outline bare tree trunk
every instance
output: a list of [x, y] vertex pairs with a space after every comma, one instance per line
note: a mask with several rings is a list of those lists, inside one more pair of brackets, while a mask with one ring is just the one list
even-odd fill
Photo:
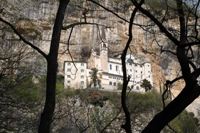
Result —
[[54, 112], [55, 106], [55, 99], [56, 81], [57, 71], [58, 65], [57, 61], [59, 45], [61, 32], [64, 16], [66, 8], [70, 0], [60, 0], [60, 2], [56, 17], [53, 29], [52, 39], [51, 42], [50, 51], [47, 57], [47, 70], [46, 89], [46, 97], [44, 109], [41, 115], [39, 127], [38, 132], [41, 133], [49, 133], [50, 131], [50, 127], [52, 120]]
[[[131, 118], [130, 113], [127, 106], [126, 99], [127, 99], [126, 97], [126, 93], [128, 85], [130, 78], [131, 77], [127, 77], [126, 66], [126, 55], [129, 47], [132, 40], [133, 35], [132, 34], [133, 21], [137, 11], [138, 11], [138, 7], [135, 7], [135, 8], [132, 13], [131, 16], [129, 26], [129, 37], [125, 47], [122, 54], [121, 59], [122, 63], [123, 79], [123, 86], [121, 96], [121, 100], [122, 108], [124, 112], [125, 116], [125, 124], [122, 125], [122, 127], [126, 132], [127, 133], [132, 133], [131, 124]], [[144, 0], [141, 0], [140, 4], [138, 5], [141, 6], [144, 2]]]
[[191, 103], [199, 96], [200, 92], [200, 87], [196, 88], [191, 88], [188, 86], [186, 87], [185, 87], [183, 91], [169, 104], [164, 109], [164, 110], [157, 114], [150, 122], [145, 128], [142, 132], [143, 133], [160, 133], [161, 130], [172, 120], [179, 114]]
[[154, 117], [142, 132], [143, 133], [160, 133], [160, 132], [165, 126], [166, 125], [178, 115], [190, 104], [200, 95], [200, 88], [198, 84], [197, 83], [196, 76], [193, 75], [195, 74], [191, 72], [189, 64], [189, 60], [186, 54], [186, 49], [184, 44], [187, 42], [187, 30], [185, 18], [185, 14], [184, 13], [182, 0], [176, 0], [178, 16], [179, 16], [180, 32], [180, 39], [179, 43], [177, 43], [176, 55], [178, 59], [179, 63], [181, 67], [182, 75], [186, 85], [185, 86], [179, 95], [171, 102], [159, 113]]

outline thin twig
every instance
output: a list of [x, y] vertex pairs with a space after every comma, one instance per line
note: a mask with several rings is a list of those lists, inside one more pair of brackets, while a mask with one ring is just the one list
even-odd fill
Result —
[[25, 43], [31, 47], [39, 53], [40, 53], [46, 60], [48, 56], [39, 48], [34, 45], [23, 37], [12, 24], [0, 17], [0, 21], [1, 21], [7, 25], [13, 30], [16, 35], [18, 35], [19, 38]]

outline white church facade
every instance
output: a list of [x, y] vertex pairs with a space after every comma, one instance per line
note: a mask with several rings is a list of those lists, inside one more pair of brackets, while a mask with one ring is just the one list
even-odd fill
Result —
[[[90, 57], [86, 62], [82, 61], [65, 61], [64, 66], [64, 84], [65, 88], [83, 89], [87, 88], [91, 85], [92, 81], [91, 78], [92, 68], [96, 68], [98, 70], [98, 74], [97, 74], [99, 81], [100, 79], [100, 84], [99, 89], [110, 90], [110, 91], [118, 89], [120, 84], [122, 85], [123, 81], [123, 74], [122, 69], [121, 58], [119, 57], [109, 57], [108, 54], [108, 47], [106, 43], [102, 43], [100, 47], [100, 49], [99, 56], [93, 49]], [[127, 54], [126, 59], [127, 76], [131, 76], [128, 86], [132, 91], [143, 92], [145, 92], [145, 89], [141, 87], [141, 84], [144, 79], [148, 80], [151, 84], [152, 85], [153, 83], [151, 67], [151, 64], [148, 62], [142, 61], [139, 59], [130, 54]]]

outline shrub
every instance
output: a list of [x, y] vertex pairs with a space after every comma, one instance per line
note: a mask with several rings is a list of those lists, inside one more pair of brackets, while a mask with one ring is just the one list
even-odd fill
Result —
[[145, 89], [146, 92], [152, 89], [152, 85], [151, 84], [148, 80], [144, 79], [141, 84], [141, 87]]
[[32, 79], [32, 76], [25, 78], [21, 83], [19, 83], [14, 87], [13, 92], [12, 92], [15, 97], [19, 100], [23, 102], [36, 102], [40, 100], [41, 100], [41, 97], [42, 99], [44, 93], [43, 92], [44, 88], [42, 87], [44, 86], [40, 79], [38, 83], [34, 83]]
[[56, 86], [56, 94], [58, 95], [62, 95], [64, 90], [64, 83], [63, 85], [64, 81], [64, 77], [62, 75], [58, 75], [57, 77]]
[[193, 113], [189, 113], [185, 111], [184, 111], [179, 115], [171, 122], [170, 121], [170, 126], [178, 133], [197, 133], [199, 125], [198, 123], [198, 119], [194, 117], [194, 114]]
[[152, 109], [157, 111], [161, 110], [162, 106], [161, 98], [159, 94], [157, 92], [153, 91], [145, 93], [144, 94], [138, 93], [130, 93], [128, 96], [128, 105], [131, 112], [136, 113], [140, 112], [141, 113], [148, 111], [151, 111]]

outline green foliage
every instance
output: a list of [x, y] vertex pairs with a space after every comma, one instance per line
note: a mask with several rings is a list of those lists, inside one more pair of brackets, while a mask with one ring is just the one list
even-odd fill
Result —
[[102, 92], [97, 90], [90, 89], [84, 90], [76, 90], [68, 89], [70, 90], [65, 92], [68, 92], [65, 94], [69, 94], [66, 96], [80, 96], [78, 97], [82, 100], [80, 101], [83, 101], [88, 104], [91, 104], [95, 106], [100, 106], [101, 108], [104, 104], [104, 101], [108, 100], [107, 96]]
[[142, 82], [141, 87], [143, 87], [144, 88], [146, 92], [152, 89], [152, 85], [151, 84], [148, 80], [144, 79]]
[[194, 114], [193, 113], [189, 113], [185, 111], [183, 111], [180, 115], [175, 118], [171, 123], [170, 121], [170, 126], [178, 133], [197, 133], [199, 125], [198, 123], [198, 119], [194, 117]]
[[93, 82], [95, 87], [96, 87], [97, 80], [98, 76], [97, 78], [98, 69], [94, 68], [90, 69], [92, 70], [91, 77], [91, 78]]
[[64, 81], [64, 77], [62, 75], [58, 75], [57, 77], [56, 86], [56, 93], [57, 95], [61, 95], [63, 93], [64, 89], [64, 83], [63, 85]]
[[[22, 81], [21, 79], [21, 82], [17, 84], [13, 90], [12, 91], [12, 95], [13, 93], [15, 98], [22, 100], [26, 102], [35, 102], [40, 101], [43, 96], [44, 96], [45, 92], [45, 90], [46, 76], [39, 76], [35, 78], [32, 77], [34, 76], [29, 75], [29, 77], [24, 77]], [[65, 78], [61, 75], [59, 75], [57, 76], [56, 87], [56, 95], [60, 96], [58, 97], [67, 96], [73, 96], [79, 93], [71, 89], [64, 89], [64, 83], [63, 85], [64, 79]]]
[[13, 90], [12, 92], [15, 97], [21, 101], [29, 103], [30, 102], [35, 102], [40, 101], [43, 96], [44, 92], [44, 85], [45, 87], [43, 80], [43, 78], [42, 78], [35, 79], [39, 81], [34, 83], [32, 76], [29, 77], [25, 78], [21, 83], [17, 84]]
[[[101, 87], [101, 82], [98, 76], [98, 69], [94, 68], [90, 69], [92, 70], [91, 75], [91, 79], [92, 81], [91, 86], [93, 83], [94, 87], [94, 88]], [[97, 85], [98, 85], [98, 86], [97, 87]]]
[[120, 0], [112, 0], [112, 6], [115, 12], [126, 12], [129, 7], [133, 5], [131, 1], [129, 0], [124, 1]]
[[117, 90], [122, 90], [123, 86], [121, 83], [118, 83], [117, 86]]
[[130, 93], [128, 96], [128, 105], [131, 112], [136, 113], [140, 112], [141, 113], [147, 112], [152, 110], [159, 111], [161, 110], [162, 106], [161, 97], [157, 92], [153, 91], [145, 93], [144, 94], [138, 93]]
[[[90, 89], [84, 90], [75, 90], [71, 88], [70, 88], [63, 90], [63, 94], [65, 94], [65, 96], [70, 97], [78, 96], [81, 100], [82, 101], [87, 104], [91, 104], [95, 106], [94, 111], [95, 111], [91, 118], [94, 125], [97, 129], [103, 125], [108, 121], [104, 120], [106, 119], [110, 120], [113, 117], [109, 116], [103, 117], [102, 115], [105, 113], [99, 111], [100, 108], [105, 106], [104, 102], [108, 100], [114, 105], [112, 110], [114, 113], [117, 109], [121, 108], [121, 93], [115, 92], [110, 92], [95, 90], [88, 90]], [[127, 98], [128, 106], [129, 109], [131, 114], [135, 115], [136, 114], [151, 114], [152, 112], [156, 113], [162, 110], [162, 105], [161, 98], [160, 94], [155, 91], [149, 91], [151, 92], [144, 93], [144, 94], [132, 92], [129, 93]], [[184, 112], [180, 114], [177, 118], [170, 123], [171, 127], [179, 133], [196, 133], [198, 129], [198, 121], [194, 116], [192, 113], [187, 113], [185, 110]], [[168, 133], [172, 131], [167, 128], [166, 127], [163, 131], [163, 133]], [[143, 120], [146, 121], [147, 123], [147, 120]]]
[[[131, 113], [135, 114], [142, 113], [146, 113], [151, 112], [154, 110], [156, 112], [158, 112], [162, 110], [162, 106], [161, 97], [157, 92], [153, 91], [143, 94], [137, 93], [130, 93], [128, 97], [128, 106]], [[184, 111], [176, 118], [170, 123], [170, 126], [178, 133], [196, 133], [198, 130], [199, 125], [198, 123], [198, 119], [194, 118], [194, 117], [193, 113], [189, 113], [185, 111]], [[168, 133], [169, 132], [169, 128], [168, 130], [164, 130]]]
[[80, 94], [79, 90], [75, 90], [72, 88], [67, 88], [62, 91], [64, 92], [60, 94], [63, 95], [65, 97], [72, 97]]
[[154, 10], [155, 11], [166, 10], [167, 9], [167, 5], [171, 7], [172, 8], [176, 8], [176, 2], [173, 0], [167, 0], [169, 1], [163, 0], [145, 0], [145, 4], [150, 7], [150, 9]]
[[108, 98], [104, 96], [103, 93], [96, 91], [93, 91], [89, 92], [89, 93], [87, 97], [87, 101], [91, 104], [95, 106], [98, 106], [103, 107], [104, 103], [104, 101], [108, 100], [106, 99]]
[[152, 9], [157, 10], [161, 10], [162, 9], [161, 4], [161, 0], [146, 0], [145, 3], [147, 5]]
[[114, 106], [120, 108], [121, 106], [121, 100], [120, 102], [121, 98], [120, 100], [121, 96], [121, 93], [113, 92], [102, 92], [105, 98], [106, 97], [112, 104], [116, 105]]

